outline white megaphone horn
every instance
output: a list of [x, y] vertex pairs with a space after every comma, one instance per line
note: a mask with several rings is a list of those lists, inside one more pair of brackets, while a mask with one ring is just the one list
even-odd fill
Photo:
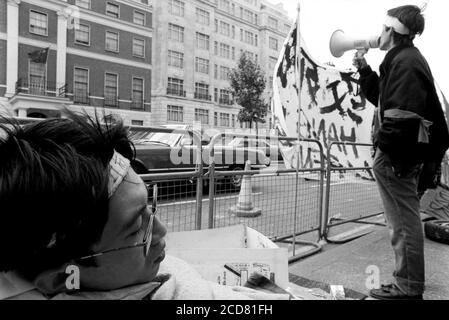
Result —
[[337, 58], [342, 56], [346, 51], [353, 50], [357, 50], [366, 53], [368, 49], [373, 48], [379, 48], [380, 36], [373, 36], [366, 39], [358, 39], [351, 37], [347, 35], [341, 30], [336, 30], [332, 35], [330, 39], [330, 50], [332, 55]]

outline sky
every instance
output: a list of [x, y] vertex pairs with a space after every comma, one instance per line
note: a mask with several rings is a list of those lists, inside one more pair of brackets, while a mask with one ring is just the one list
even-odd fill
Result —
[[[347, 34], [357, 37], [367, 37], [380, 34], [386, 13], [390, 9], [401, 5], [412, 4], [422, 7], [427, 3], [427, 7], [424, 12], [426, 23], [425, 29], [422, 36], [417, 36], [414, 42], [428, 61], [435, 79], [445, 96], [449, 98], [449, 60], [445, 57], [449, 57], [449, 43], [448, 39], [449, 25], [449, 1], [445, 0], [342, 0], [300, 0], [300, 30], [306, 46], [311, 56], [321, 63], [332, 62], [340, 69], [344, 70], [352, 68], [352, 59], [355, 51], [346, 52], [342, 58], [334, 58], [331, 54], [329, 48], [329, 41], [333, 32], [339, 28]], [[366, 54], [366, 59], [373, 69], [377, 70], [386, 53], [377, 49], [372, 49]], [[282, 3], [292, 19], [296, 19], [297, 6], [298, 0], [267, 0], [273, 3]]]

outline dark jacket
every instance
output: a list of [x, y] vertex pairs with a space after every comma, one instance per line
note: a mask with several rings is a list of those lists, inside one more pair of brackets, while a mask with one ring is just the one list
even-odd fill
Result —
[[[393, 161], [399, 164], [417, 164], [429, 161], [440, 162], [449, 146], [449, 132], [445, 117], [436, 91], [432, 74], [425, 59], [417, 48], [412, 45], [406, 46], [396, 46], [388, 52], [380, 67], [380, 78], [369, 66], [360, 70], [360, 76], [361, 89], [369, 101], [380, 109], [376, 109], [380, 118], [379, 125], [374, 128], [373, 136], [375, 145], [390, 156]], [[426, 131], [424, 123], [430, 124], [423, 120], [431, 121], [431, 126]], [[421, 139], [423, 133], [426, 133], [426, 139]]]

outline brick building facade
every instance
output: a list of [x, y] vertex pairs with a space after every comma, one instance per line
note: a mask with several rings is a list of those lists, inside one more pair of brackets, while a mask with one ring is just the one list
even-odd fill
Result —
[[[0, 0], [0, 103], [10, 109], [14, 115], [22, 117], [59, 117], [64, 106], [72, 109], [92, 111], [94, 107], [105, 110], [109, 114], [121, 116], [126, 124], [149, 125], [151, 121], [152, 32], [153, 16], [151, 7], [147, 1], [117, 0], [112, 1], [98, 0]], [[43, 59], [35, 59], [35, 55], [41, 51]], [[44, 52], [48, 47], [48, 55]]]

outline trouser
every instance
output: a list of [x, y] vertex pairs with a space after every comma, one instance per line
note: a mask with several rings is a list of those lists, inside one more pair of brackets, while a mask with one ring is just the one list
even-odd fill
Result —
[[378, 149], [375, 156], [373, 169], [383, 204], [385, 215], [390, 232], [391, 242], [395, 255], [395, 270], [393, 274], [396, 280], [398, 286], [406, 295], [419, 295], [423, 293], [424, 289], [425, 276], [424, 267], [424, 240], [423, 229], [419, 209], [419, 201], [417, 193], [417, 181], [420, 169], [420, 166], [415, 166], [403, 167], [402, 174], [399, 178], [394, 170], [389, 156]]

